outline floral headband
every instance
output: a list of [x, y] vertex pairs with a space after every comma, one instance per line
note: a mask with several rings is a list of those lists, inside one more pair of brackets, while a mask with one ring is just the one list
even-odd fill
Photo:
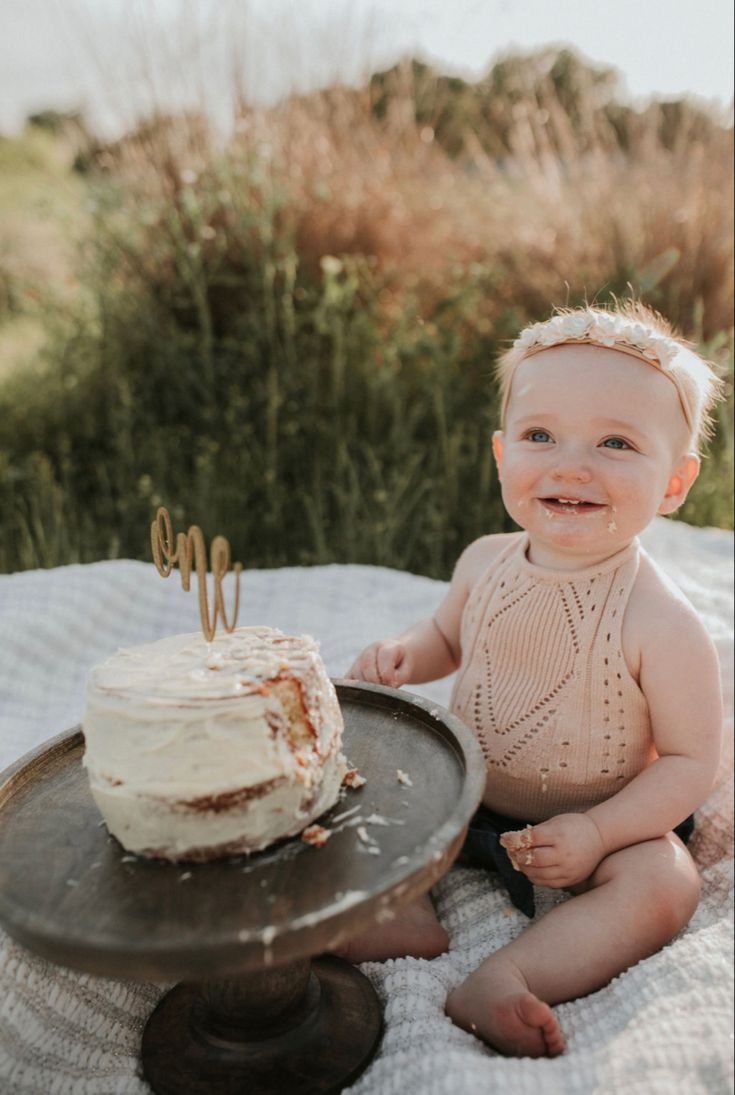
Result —
[[641, 322], [621, 315], [589, 310], [559, 314], [544, 322], [534, 324], [522, 330], [505, 359], [508, 369], [502, 412], [504, 420], [510, 393], [510, 379], [521, 361], [551, 347], [563, 344], [587, 344], [611, 348], [643, 361], [660, 370], [676, 387], [684, 417], [693, 436], [698, 433], [703, 404], [703, 395], [699, 378], [705, 366], [699, 357], [675, 339], [663, 335]]

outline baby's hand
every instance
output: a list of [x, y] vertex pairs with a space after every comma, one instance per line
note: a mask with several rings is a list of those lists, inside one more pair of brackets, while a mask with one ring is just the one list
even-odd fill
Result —
[[381, 640], [373, 643], [363, 650], [351, 667], [346, 675], [349, 678], [375, 683], [397, 688], [410, 680], [410, 662], [405, 646], [397, 640]]
[[514, 867], [526, 875], [533, 884], [557, 888], [568, 888], [588, 879], [606, 853], [598, 828], [588, 814], [560, 814], [547, 821], [523, 830], [505, 833], [500, 838], [500, 843], [507, 850]]

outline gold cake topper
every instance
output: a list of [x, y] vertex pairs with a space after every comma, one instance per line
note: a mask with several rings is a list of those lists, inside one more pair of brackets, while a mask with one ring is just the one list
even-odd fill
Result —
[[222, 581], [230, 569], [230, 546], [228, 540], [219, 534], [211, 541], [210, 552], [211, 569], [214, 581], [214, 608], [211, 621], [207, 588], [207, 551], [202, 530], [196, 525], [190, 526], [187, 533], [179, 532], [176, 537], [175, 544], [171, 519], [166, 507], [159, 507], [151, 527], [151, 543], [154, 563], [160, 575], [167, 577], [178, 562], [183, 590], [189, 591], [193, 557], [198, 583], [199, 605], [202, 631], [207, 641], [213, 641], [219, 616], [226, 631], [230, 633], [234, 630], [239, 609], [241, 563], [234, 563], [235, 581], [235, 600], [232, 622], [228, 622], [225, 608]]

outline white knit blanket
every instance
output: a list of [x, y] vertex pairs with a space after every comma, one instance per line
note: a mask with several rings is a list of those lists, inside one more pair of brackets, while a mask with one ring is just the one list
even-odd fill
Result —
[[[474, 1095], [494, 1091], [515, 1095], [583, 1095], [624, 1092], [628, 1095], [714, 1095], [732, 1092], [732, 658], [733, 644], [732, 533], [697, 529], [659, 519], [643, 538], [645, 546], [683, 589], [704, 618], [721, 656], [727, 708], [727, 744], [717, 787], [699, 813], [692, 849], [705, 880], [702, 901], [689, 927], [669, 945], [590, 996], [557, 1008], [569, 1048], [556, 1060], [504, 1059], [452, 1024], [442, 1012], [446, 993], [487, 956], [523, 929], [526, 919], [510, 907], [506, 894], [482, 871], [454, 868], [434, 890], [438, 913], [452, 940], [449, 953], [433, 961], [406, 959], [364, 965], [385, 1006], [386, 1032], [375, 1060], [350, 1090], [356, 1095]], [[164, 582], [150, 565], [128, 560], [0, 576], [0, 768], [80, 719], [88, 667], [119, 647], [198, 627], [197, 593], [183, 594], [176, 574]], [[5, 1095], [140, 1095], [151, 1090], [140, 1075], [138, 1057], [142, 1025], [162, 992], [162, 987], [87, 976], [44, 962], [0, 933], [0, 1091]], [[444, 582], [362, 565], [245, 572], [240, 623], [269, 625], [319, 638], [329, 673], [342, 676], [361, 647], [374, 638], [393, 634], [434, 609], [445, 588]], [[446, 704], [450, 681], [414, 689]], [[540, 890], [540, 914], [559, 896]]]

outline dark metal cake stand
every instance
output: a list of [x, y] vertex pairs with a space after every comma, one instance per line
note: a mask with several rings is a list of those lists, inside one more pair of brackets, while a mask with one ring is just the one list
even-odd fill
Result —
[[[464, 829], [481, 797], [485, 768], [478, 745], [461, 722], [427, 700], [378, 686], [338, 680], [337, 689], [345, 720], [344, 753], [368, 781], [360, 790], [348, 790], [321, 822], [335, 831], [324, 847], [314, 848], [296, 838], [259, 854], [203, 864], [171, 864], [130, 856], [109, 836], [93, 801], [82, 764], [83, 738], [77, 727], [21, 759], [0, 777], [0, 922], [19, 942], [54, 962], [99, 975], [158, 982], [184, 979], [163, 997], [149, 1019], [142, 1040], [143, 1074], [158, 1095], [241, 1095], [245, 1092], [278, 1095], [336, 1092], [354, 1080], [374, 1056], [382, 1031], [382, 1007], [368, 979], [358, 969], [335, 957], [316, 957], [393, 915], [397, 908], [423, 894], [446, 870], [459, 850]], [[398, 779], [399, 769], [410, 778], [411, 787]]]

